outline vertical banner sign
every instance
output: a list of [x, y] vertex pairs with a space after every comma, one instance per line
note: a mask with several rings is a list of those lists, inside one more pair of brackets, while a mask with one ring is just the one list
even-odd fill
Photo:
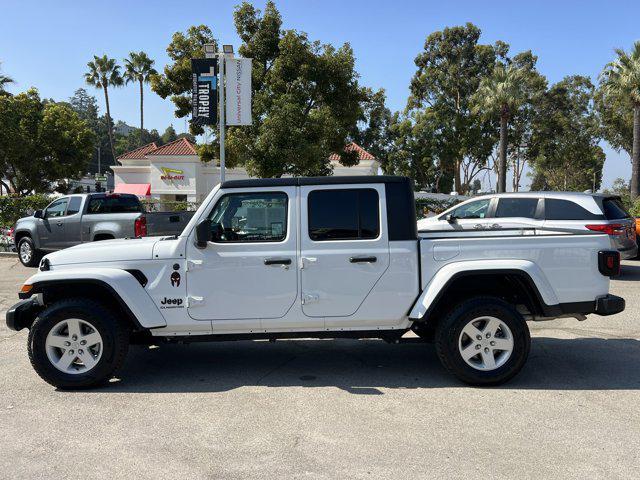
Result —
[[251, 86], [252, 59], [244, 58], [227, 58], [225, 61], [225, 81], [226, 124], [230, 126], [247, 125], [252, 125], [251, 110], [251, 99], [252, 95]]
[[218, 66], [216, 58], [206, 58], [204, 59], [192, 59], [192, 123], [199, 125], [215, 125], [217, 122], [217, 100], [218, 96], [217, 83]]

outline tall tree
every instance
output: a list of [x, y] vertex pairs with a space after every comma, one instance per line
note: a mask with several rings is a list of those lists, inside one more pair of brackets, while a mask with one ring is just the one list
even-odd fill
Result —
[[177, 140], [178, 137], [174, 128], [173, 125], [169, 125], [165, 130], [161, 137], [161, 140], [163, 144], [169, 143], [173, 141]]
[[367, 97], [366, 92], [358, 83], [353, 52], [349, 45], [345, 44], [338, 48], [310, 40], [304, 32], [281, 29], [281, 17], [273, 2], [268, 1], [263, 13], [246, 1], [234, 9], [234, 19], [237, 32], [243, 42], [239, 49], [240, 56], [253, 58], [253, 126], [230, 128], [227, 143], [231, 160], [245, 165], [250, 174], [263, 177], [279, 177], [283, 175], [323, 175], [331, 173], [328, 157], [332, 152], [339, 153], [342, 165], [353, 165], [357, 163], [355, 152], [344, 152], [344, 147], [357, 127], [358, 120], [363, 117], [363, 107]]
[[588, 189], [596, 189], [600, 186], [605, 155], [599, 144], [601, 131], [593, 100], [594, 87], [589, 78], [580, 76], [570, 76], [553, 85], [540, 100], [532, 127], [533, 131], [528, 148], [528, 154], [531, 159], [533, 170], [532, 190], [565, 190], [582, 191]]
[[94, 96], [89, 94], [85, 88], [78, 88], [69, 99], [69, 103], [71, 107], [78, 115], [81, 119], [85, 121], [94, 134], [95, 139], [94, 152], [88, 168], [88, 173], [101, 173], [102, 167], [112, 164], [112, 158], [109, 152], [109, 139], [105, 120], [99, 117], [99, 109], [97, 101]]
[[471, 112], [470, 98], [477, 90], [482, 78], [489, 76], [493, 70], [497, 58], [504, 58], [509, 48], [502, 41], [490, 46], [479, 44], [481, 30], [476, 26], [468, 22], [466, 25], [452, 27], [430, 34], [425, 41], [424, 50], [415, 59], [417, 70], [410, 83], [410, 97], [408, 103], [408, 111], [429, 111], [429, 116], [437, 127], [433, 132], [436, 138], [434, 153], [438, 167], [443, 170], [437, 189], [451, 192], [451, 186], [448, 179], [454, 178], [455, 191], [462, 193], [467, 189], [462, 183], [460, 173], [462, 163], [465, 158], [485, 166], [495, 143], [495, 131], [491, 122]]
[[[191, 58], [204, 58], [204, 44], [212, 43], [217, 50], [217, 43], [210, 28], [205, 25], [189, 27], [186, 33], [177, 32], [172, 36], [172, 40], [166, 50], [168, 55], [172, 62], [164, 67], [163, 74], [151, 75], [151, 89], [163, 99], [170, 98], [175, 106], [175, 116], [179, 119], [191, 114], [191, 91], [192, 87]], [[192, 123], [190, 129], [193, 134], [203, 134], [205, 129]]]
[[443, 181], [443, 175], [448, 174], [447, 170], [440, 168], [438, 154], [441, 148], [437, 134], [437, 119], [431, 110], [425, 111], [414, 111], [409, 115], [397, 112], [392, 115], [389, 126], [389, 150], [386, 163], [382, 163], [383, 169], [387, 174], [397, 174], [407, 176], [413, 179], [416, 187], [422, 190], [438, 191], [441, 183], [451, 184], [452, 177], [450, 176]]
[[386, 94], [383, 88], [375, 92], [368, 88], [365, 89], [366, 99], [363, 103], [363, 114], [358, 123], [357, 128], [352, 137], [355, 142], [379, 160], [383, 165], [387, 163], [387, 159], [390, 142], [389, 133], [389, 129], [392, 118], [392, 112], [385, 106], [386, 98]]
[[506, 65], [498, 62], [490, 75], [482, 79], [478, 88], [471, 98], [472, 111], [484, 117], [491, 118], [499, 117], [499, 147], [497, 192], [501, 193], [506, 191], [508, 132], [509, 123], [523, 106], [532, 101], [533, 89], [529, 85], [535, 77], [529, 69], [514, 64]]
[[100, 57], [94, 55], [94, 60], [87, 63], [89, 70], [84, 76], [86, 83], [97, 88], [101, 88], [104, 94], [106, 107], [107, 124], [111, 154], [114, 159], [116, 158], [113, 131], [113, 120], [110, 111], [110, 106], [108, 92], [108, 87], [118, 87], [123, 85], [123, 79], [120, 72], [120, 68], [115, 59], [108, 58], [106, 54]]
[[67, 104], [41, 100], [36, 89], [12, 96], [0, 96], [0, 129], [3, 133], [0, 137], [0, 179], [7, 178], [13, 191], [23, 194], [33, 191], [38, 192], [50, 191], [52, 184], [70, 177], [76, 177], [85, 170], [91, 158], [94, 141], [94, 135], [84, 120]]
[[[138, 52], [130, 52], [129, 57], [124, 59], [125, 69], [123, 77], [126, 83], [133, 82], [139, 82], [140, 104], [140, 131], [144, 131], [144, 116], [143, 112], [144, 108], [144, 84], [149, 83], [151, 76], [156, 75], [157, 71], [153, 68], [154, 60], [150, 59], [146, 53], [142, 51]], [[141, 142], [142, 140], [142, 136], [140, 136]]]
[[11, 77], [1, 74], [0, 75], [0, 94], [8, 93], [6, 91], [6, 86], [11, 83], [14, 83], [14, 81]]
[[[640, 195], [640, 41], [636, 41], [633, 46], [631, 52], [627, 53], [621, 49], [615, 49], [617, 58], [606, 66], [601, 75], [603, 92], [608, 99], [604, 99], [605, 103], [625, 102], [633, 113], [632, 144], [631, 152], [632, 172], [630, 185], [631, 195], [634, 199]], [[607, 141], [612, 137], [614, 146], [622, 144], [616, 135], [608, 135]], [[605, 127], [605, 134], [610, 133]]]

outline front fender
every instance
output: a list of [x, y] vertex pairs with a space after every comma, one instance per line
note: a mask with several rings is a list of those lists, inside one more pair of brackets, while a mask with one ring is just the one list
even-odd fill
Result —
[[[17, 227], [14, 233], [14, 238], [20, 238], [21, 236], [28, 235], [32, 240], [36, 249], [39, 249], [41, 246], [39, 237], [37, 233], [37, 226], [31, 223], [29, 224], [21, 225]], [[16, 247], [17, 249], [17, 242]]]
[[25, 283], [33, 286], [32, 291], [36, 293], [45, 289], [48, 285], [63, 284], [88, 284], [97, 283], [106, 288], [119, 298], [121, 305], [129, 309], [142, 328], [157, 328], [166, 326], [166, 321], [153, 301], [146, 291], [131, 273], [117, 268], [95, 268], [73, 268], [40, 272], [27, 279]]
[[445, 291], [447, 284], [460, 275], [474, 273], [480, 274], [503, 273], [521, 273], [528, 276], [537, 290], [540, 298], [546, 305], [558, 305], [558, 299], [551, 285], [542, 271], [535, 263], [525, 260], [497, 259], [491, 260], [467, 261], [450, 263], [441, 268], [431, 279], [424, 289], [412, 308], [409, 315], [410, 319], [418, 319], [422, 318], [441, 293]]

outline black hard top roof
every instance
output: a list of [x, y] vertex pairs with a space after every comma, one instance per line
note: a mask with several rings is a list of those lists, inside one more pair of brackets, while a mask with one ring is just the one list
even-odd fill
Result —
[[409, 177], [395, 176], [379, 176], [371, 175], [369, 176], [333, 176], [311, 177], [294, 177], [278, 178], [256, 179], [230, 180], [222, 183], [221, 188], [275, 187], [290, 186], [353, 184], [388, 183], [410, 183]]

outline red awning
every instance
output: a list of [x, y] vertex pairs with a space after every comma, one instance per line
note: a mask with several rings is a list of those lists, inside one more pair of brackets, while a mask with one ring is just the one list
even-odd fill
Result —
[[150, 184], [132, 184], [120, 183], [115, 186], [114, 193], [127, 193], [136, 195], [140, 197], [150, 196]]

